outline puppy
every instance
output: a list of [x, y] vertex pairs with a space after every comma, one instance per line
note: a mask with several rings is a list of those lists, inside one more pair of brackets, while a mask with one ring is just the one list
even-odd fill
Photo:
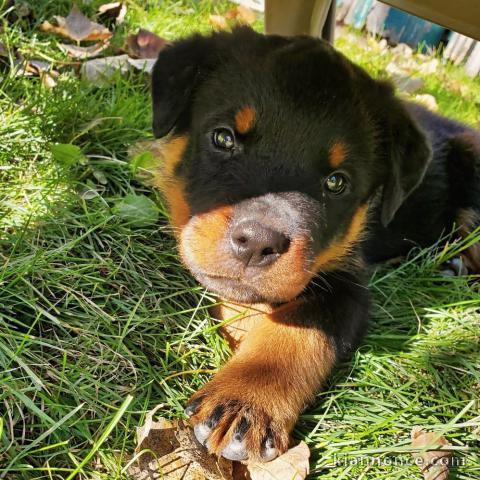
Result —
[[[375, 80], [322, 40], [305, 37], [264, 36], [244, 27], [229, 33], [215, 33], [208, 37], [196, 36], [175, 42], [161, 53], [152, 73], [153, 133], [162, 140], [163, 165], [154, 183], [163, 191], [184, 264], [199, 282], [228, 302], [219, 312], [244, 311], [243, 339], [230, 361], [191, 399], [187, 409], [198, 440], [212, 452], [232, 460], [270, 460], [287, 449], [290, 434], [301, 411], [312, 401], [339, 359], [347, 357], [360, 342], [369, 318], [369, 293], [366, 287], [367, 265], [405, 254], [413, 247], [430, 246], [457, 224], [459, 235], [466, 235], [480, 224], [480, 135], [467, 127], [396, 98], [390, 84]], [[480, 272], [480, 249], [477, 243], [464, 252], [464, 262], [472, 273]]]

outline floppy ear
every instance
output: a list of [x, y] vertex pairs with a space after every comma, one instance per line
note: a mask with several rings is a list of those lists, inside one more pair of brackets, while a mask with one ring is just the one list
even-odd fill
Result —
[[280, 47], [291, 41], [285, 38], [273, 35], [265, 36], [257, 33], [249, 27], [241, 26], [233, 29], [232, 33], [224, 32], [213, 33], [209, 36], [196, 35], [173, 43], [161, 51], [152, 72], [153, 130], [156, 138], [163, 137], [173, 129], [177, 131], [185, 131], [189, 128], [191, 113], [191, 107], [195, 93], [201, 83], [222, 64], [233, 59], [238, 62], [246, 62], [246, 69], [253, 56], [261, 57], [270, 50]]
[[408, 196], [421, 182], [431, 158], [431, 150], [425, 134], [419, 128], [402, 101], [394, 97], [391, 92], [391, 102], [386, 113], [388, 120], [389, 129], [386, 154], [388, 163], [388, 168], [383, 189], [381, 212], [381, 223], [386, 227], [392, 220], [397, 211]]
[[192, 97], [197, 86], [206, 73], [214, 68], [211, 59], [213, 58], [212, 51], [213, 45], [212, 37], [204, 37], [196, 35], [187, 39], [178, 41], [167, 47], [160, 53], [153, 69], [151, 86], [153, 106], [153, 131], [156, 138], [163, 137], [175, 127], [181, 130], [188, 126], [188, 122]]

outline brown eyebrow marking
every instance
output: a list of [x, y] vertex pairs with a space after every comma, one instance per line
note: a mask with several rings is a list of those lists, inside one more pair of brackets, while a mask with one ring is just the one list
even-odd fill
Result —
[[332, 168], [338, 168], [342, 164], [346, 157], [346, 145], [341, 142], [335, 142], [329, 150], [329, 162]]
[[251, 106], [245, 106], [238, 111], [235, 116], [235, 127], [237, 131], [241, 134], [245, 134], [249, 132], [253, 127], [256, 117], [256, 110]]

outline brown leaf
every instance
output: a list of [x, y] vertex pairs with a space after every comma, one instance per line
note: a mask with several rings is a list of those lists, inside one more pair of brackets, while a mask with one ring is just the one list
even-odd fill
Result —
[[139, 29], [138, 33], [134, 35], [129, 35], [127, 38], [127, 51], [130, 56], [134, 58], [146, 59], [151, 58], [156, 58], [161, 50], [167, 45], [167, 41], [150, 31], [143, 29]]
[[[232, 480], [232, 462], [209, 455], [204, 447], [198, 443], [194, 436], [192, 429], [181, 420], [172, 422], [162, 418], [155, 422], [153, 416], [160, 406], [147, 414], [145, 425], [137, 430], [138, 438], [137, 454], [142, 453], [136, 466], [132, 467], [129, 472], [132, 477], [137, 480]], [[141, 451], [146, 449], [151, 451], [147, 453]]]
[[92, 83], [100, 87], [108, 85], [117, 72], [120, 72], [123, 76], [132, 70], [143, 71], [150, 74], [156, 59], [132, 59], [127, 54], [122, 55], [112, 56], [88, 60], [81, 65], [80, 70], [80, 74], [83, 79]]
[[419, 103], [426, 107], [428, 109], [432, 111], [438, 111], [438, 105], [436, 99], [433, 95], [429, 94], [418, 94], [414, 97], [414, 101]]
[[256, 18], [256, 13], [248, 7], [241, 5], [237, 5], [239, 6], [234, 7], [227, 12], [225, 16], [227, 19], [232, 20], [238, 23], [249, 25], [255, 22]]
[[308, 446], [303, 441], [298, 445], [290, 449], [282, 455], [271, 462], [263, 463], [248, 464], [247, 466], [252, 480], [301, 480], [305, 479], [309, 472], [309, 462], [310, 452]]
[[418, 426], [412, 428], [411, 436], [412, 442], [411, 444], [413, 448], [422, 449], [421, 451], [412, 453], [412, 454], [421, 470], [425, 480], [447, 480], [449, 473], [449, 467], [452, 456], [452, 452], [442, 447], [452, 446], [444, 437], [437, 433], [433, 432], [427, 432]]
[[71, 44], [66, 44], [60, 43], [59, 48], [70, 56], [76, 59], [86, 59], [93, 58], [99, 55], [109, 46], [109, 42], [99, 42], [92, 45], [86, 47], [82, 47], [77, 45]]
[[224, 16], [220, 15], [210, 15], [209, 18], [209, 23], [215, 28], [220, 30], [224, 30], [228, 29], [228, 24], [227, 20]]
[[110, 81], [119, 70], [122, 74], [126, 74], [129, 70], [128, 55], [119, 55], [110, 57], [100, 58], [89, 60], [81, 64], [80, 73], [82, 79], [101, 87], [108, 85]]
[[107, 28], [102, 25], [92, 21], [81, 12], [75, 3], [67, 17], [57, 16], [54, 17], [58, 25], [54, 25], [47, 21], [45, 21], [40, 25], [40, 29], [43, 31], [57, 34], [78, 42], [85, 41], [107, 40], [113, 35]]
[[113, 22], [117, 25], [123, 23], [127, 10], [127, 5], [122, 2], [112, 2], [101, 5], [98, 9], [96, 17], [101, 21], [106, 23]]

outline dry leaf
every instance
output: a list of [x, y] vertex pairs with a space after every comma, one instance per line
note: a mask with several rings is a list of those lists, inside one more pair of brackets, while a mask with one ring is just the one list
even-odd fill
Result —
[[96, 17], [101, 21], [106, 23], [114, 21], [116, 25], [120, 25], [124, 20], [127, 11], [127, 7], [125, 3], [121, 2], [112, 2], [101, 5], [98, 9]]
[[451, 446], [451, 444], [442, 436], [434, 432], [427, 432], [418, 426], [412, 428], [411, 436], [412, 440], [411, 446], [416, 449], [425, 448], [425, 451], [411, 453], [420, 467], [425, 480], [448, 480], [450, 460], [452, 456], [452, 452], [445, 449], [439, 450], [439, 448]]
[[414, 101], [419, 103], [426, 107], [428, 109], [432, 111], [438, 111], [438, 105], [436, 99], [433, 95], [429, 94], [418, 94], [414, 97]]
[[54, 25], [47, 21], [45, 21], [40, 25], [40, 29], [43, 31], [60, 35], [77, 42], [84, 41], [108, 40], [113, 35], [107, 28], [102, 25], [92, 21], [81, 12], [76, 4], [75, 4], [67, 17], [57, 16], [54, 17], [58, 25]]
[[134, 35], [129, 35], [127, 38], [127, 50], [129, 55], [134, 58], [145, 59], [156, 58], [161, 50], [167, 45], [167, 41], [150, 31], [143, 29], [139, 29], [138, 33]]
[[267, 463], [262, 463], [248, 464], [247, 466], [252, 480], [301, 480], [305, 479], [309, 472], [309, 462], [310, 452], [308, 447], [304, 441], [300, 443], [272, 461]]
[[132, 66], [137, 70], [141, 71], [145, 71], [146, 73], [151, 74], [152, 69], [156, 62], [156, 58], [152, 59], [153, 58], [139, 59], [128, 58], [128, 63]]
[[217, 29], [222, 30], [228, 29], [228, 24], [227, 20], [224, 16], [220, 15], [210, 15], [209, 18], [209, 22], [213, 27]]
[[195, 438], [192, 429], [181, 420], [172, 422], [162, 418], [158, 422], [153, 421], [153, 416], [160, 406], [147, 414], [145, 425], [138, 430], [138, 445], [135, 452], [139, 453], [146, 449], [151, 450], [140, 455], [138, 464], [130, 469], [130, 475], [137, 480], [232, 480], [232, 463], [208, 454], [204, 447], [199, 444]]
[[129, 69], [128, 55], [120, 55], [118, 56], [108, 57], [89, 60], [83, 63], [80, 70], [80, 74], [82, 79], [99, 86], [106, 86], [115, 74], [119, 71], [123, 74], [127, 73]]
[[234, 7], [227, 12], [225, 16], [227, 19], [232, 20], [238, 23], [249, 25], [255, 22], [256, 18], [256, 13], [248, 7], [241, 5]]
[[80, 74], [83, 79], [100, 87], [108, 85], [114, 75], [119, 72], [123, 75], [127, 73], [133, 69], [150, 73], [156, 60], [154, 59], [133, 59], [125, 54], [123, 55], [113, 56], [88, 60], [81, 65]]
[[56, 80], [55, 79], [55, 75], [50, 72], [44, 72], [40, 74], [40, 78], [42, 83], [46, 88], [50, 89], [54, 88], [57, 84]]
[[59, 45], [60, 49], [72, 57], [76, 59], [86, 59], [93, 58], [97, 56], [101, 53], [109, 46], [109, 42], [99, 42], [92, 45], [86, 47], [82, 47], [77, 45], [71, 44], [66, 44], [60, 43]]

